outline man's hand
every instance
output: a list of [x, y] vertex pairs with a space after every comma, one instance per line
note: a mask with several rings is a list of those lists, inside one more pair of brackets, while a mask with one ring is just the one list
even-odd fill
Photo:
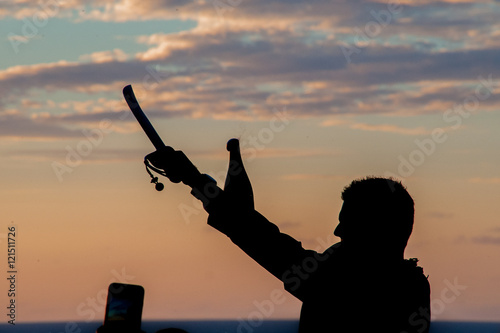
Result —
[[170, 147], [166, 146], [166, 147], [149, 154], [144, 158], [147, 160], [155, 167], [164, 171], [162, 174], [174, 183], [182, 182], [192, 188], [191, 194], [203, 203], [205, 210], [209, 211], [211, 207], [211, 202], [218, 196], [221, 191], [216, 182], [213, 178], [205, 174], [201, 174], [182, 151], [177, 151]]
[[177, 151], [167, 145], [165, 148], [149, 154], [145, 157], [155, 167], [164, 171], [167, 178], [174, 183], [182, 182], [190, 186], [200, 175], [200, 173], [197, 169], [182, 151]]

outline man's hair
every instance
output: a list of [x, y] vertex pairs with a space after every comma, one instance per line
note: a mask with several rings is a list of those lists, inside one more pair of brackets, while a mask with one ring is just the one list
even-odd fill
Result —
[[414, 201], [401, 182], [391, 178], [369, 177], [352, 181], [352, 183], [344, 188], [341, 197], [345, 202], [355, 202], [361, 204], [365, 212], [362, 213], [370, 217], [373, 223], [379, 223], [378, 227], [382, 229], [389, 237], [398, 242], [403, 242], [405, 247], [412, 231], [414, 220]]

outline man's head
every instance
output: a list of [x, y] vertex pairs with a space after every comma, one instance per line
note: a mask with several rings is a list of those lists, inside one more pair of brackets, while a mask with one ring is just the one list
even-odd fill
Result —
[[362, 246], [377, 243], [381, 243], [404, 250], [413, 227], [414, 215], [414, 204], [413, 200], [401, 182], [392, 179], [371, 177], [355, 180], [342, 191], [342, 198], [344, 203], [339, 216], [339, 224], [334, 233], [344, 241]]

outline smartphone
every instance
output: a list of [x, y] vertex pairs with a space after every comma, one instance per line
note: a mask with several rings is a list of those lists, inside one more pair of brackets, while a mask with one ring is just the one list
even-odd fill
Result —
[[141, 327], [142, 312], [144, 299], [144, 289], [142, 286], [136, 285], [116, 283], [110, 283], [108, 290], [108, 294], [105, 313], [104, 326], [113, 329], [132, 331], [140, 331]]

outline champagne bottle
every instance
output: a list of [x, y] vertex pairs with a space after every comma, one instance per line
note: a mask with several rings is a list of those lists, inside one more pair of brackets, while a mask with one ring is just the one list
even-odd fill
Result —
[[230, 139], [227, 144], [227, 149], [229, 152], [229, 166], [224, 187], [224, 191], [228, 198], [234, 206], [233, 208], [244, 211], [250, 211], [254, 209], [254, 200], [252, 187], [248, 176], [243, 164], [240, 150], [239, 141], [238, 139]]

